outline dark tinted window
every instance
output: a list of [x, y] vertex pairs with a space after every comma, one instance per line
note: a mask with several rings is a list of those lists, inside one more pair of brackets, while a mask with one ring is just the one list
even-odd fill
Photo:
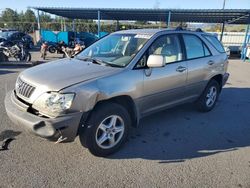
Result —
[[202, 41], [196, 36], [194, 35], [184, 34], [183, 37], [186, 49], [187, 57], [187, 59], [190, 59], [204, 57], [205, 55], [204, 49], [204, 45]]
[[220, 42], [217, 38], [216, 36], [207, 35], [203, 35], [205, 38], [206, 39], [220, 52], [223, 53], [225, 52], [224, 48]]

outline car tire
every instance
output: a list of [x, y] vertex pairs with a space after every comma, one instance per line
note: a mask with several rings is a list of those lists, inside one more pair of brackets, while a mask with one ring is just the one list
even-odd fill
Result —
[[124, 143], [126, 141], [131, 123], [131, 119], [129, 114], [126, 109], [122, 106], [118, 104], [114, 103], [107, 102], [99, 105], [94, 109], [86, 123], [84, 128], [80, 129], [79, 135], [80, 141], [83, 146], [88, 148], [91, 153], [96, 156], [104, 157], [113, 153], [117, 151]]
[[216, 104], [217, 101], [220, 93], [220, 89], [219, 84], [216, 80], [212, 79], [207, 85], [201, 96], [199, 98], [196, 103], [197, 109], [202, 112], [208, 112], [212, 110]]

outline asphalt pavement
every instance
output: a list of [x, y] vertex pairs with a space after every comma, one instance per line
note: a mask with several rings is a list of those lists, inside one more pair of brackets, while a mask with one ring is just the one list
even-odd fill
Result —
[[80, 187], [144, 187], [181, 187], [185, 188], [198, 187], [250, 187], [250, 64], [231, 59], [229, 66], [230, 77], [214, 110], [208, 113], [201, 113], [196, 111], [193, 105], [184, 105], [149, 116], [141, 120], [139, 128], [131, 130], [128, 142], [117, 153], [106, 158], [99, 158], [92, 155], [81, 145], [78, 138], [72, 143], [55, 144], [26, 132], [23, 128], [15, 125], [8, 119], [4, 107], [4, 99], [6, 92], [14, 87], [16, 77], [24, 68], [12, 66], [0, 66], [0, 144], [6, 137], [13, 137], [17, 139], [11, 142], [9, 150], [0, 151], [0, 187]]

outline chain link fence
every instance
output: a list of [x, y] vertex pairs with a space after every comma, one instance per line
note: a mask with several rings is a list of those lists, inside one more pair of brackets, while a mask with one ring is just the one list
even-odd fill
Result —
[[[41, 22], [40, 24], [40, 28], [44, 30], [59, 31], [69, 31], [84, 32], [97, 33], [98, 31], [98, 27], [96, 22], [89, 22], [91, 23], [80, 21], [75, 21], [75, 23], [71, 22], [63, 22], [65, 21], [57, 22], [53, 21], [51, 22]], [[131, 29], [150, 28], [163, 28], [167, 27], [165, 23], [151, 24], [139, 24], [131, 22], [125, 23], [119, 23], [117, 26], [117, 22], [101, 22], [101, 31], [107, 32], [110, 33], [119, 30]], [[0, 22], [0, 28], [16, 29], [17, 30], [28, 33], [34, 33], [36, 29], [37, 30], [38, 30], [38, 26], [37, 22]]]

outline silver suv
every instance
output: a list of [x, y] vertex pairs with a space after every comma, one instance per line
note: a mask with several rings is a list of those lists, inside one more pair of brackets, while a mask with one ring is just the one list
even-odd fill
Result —
[[25, 70], [18, 76], [14, 90], [10, 91], [5, 98], [5, 105], [8, 116], [17, 125], [26, 127], [37, 135], [58, 142], [73, 141], [78, 134], [83, 146], [87, 147], [92, 154], [99, 156], [105, 156], [115, 152], [125, 141], [131, 126], [137, 126], [141, 118], [152, 113], [181, 104], [194, 101], [200, 111], [207, 112], [214, 108], [222, 88], [229, 76], [227, 72], [228, 59], [223, 47], [215, 36], [200, 31], [172, 30], [131, 30], [115, 32], [99, 40], [72, 59], [64, 59], [44, 64]]

